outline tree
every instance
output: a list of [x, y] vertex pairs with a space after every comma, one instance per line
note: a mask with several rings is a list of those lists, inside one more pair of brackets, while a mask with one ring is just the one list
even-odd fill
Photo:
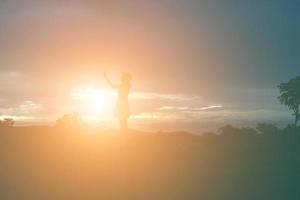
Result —
[[81, 120], [80, 116], [76, 113], [72, 113], [74, 114], [66, 114], [64, 115], [56, 121], [56, 126], [63, 127], [75, 127], [80, 125], [81, 124]]
[[219, 128], [217, 132], [219, 134], [223, 134], [221, 135], [225, 134], [227, 135], [230, 134], [238, 134], [240, 131], [240, 129], [235, 127], [231, 125], [226, 125], [224, 126]]
[[256, 127], [256, 129], [259, 133], [264, 134], [273, 134], [280, 133], [281, 131], [278, 127], [273, 124], [267, 123], [258, 123]]
[[300, 76], [297, 77], [292, 79], [289, 82], [285, 83], [281, 83], [278, 87], [280, 92], [280, 96], [278, 98], [281, 103], [282, 104], [287, 106], [289, 110], [292, 110], [295, 117], [295, 127], [297, 127], [297, 124], [300, 119], [300, 112], [299, 108], [300, 104]]
[[218, 129], [217, 133], [221, 134], [232, 135], [237, 134], [246, 135], [257, 134], [257, 131], [255, 129], [247, 127], [244, 127], [238, 128], [231, 125], [227, 125], [225, 126], [224, 126]]
[[0, 120], [0, 127], [12, 127], [13, 126], [15, 122], [14, 119], [10, 118], [5, 118], [4, 120]]

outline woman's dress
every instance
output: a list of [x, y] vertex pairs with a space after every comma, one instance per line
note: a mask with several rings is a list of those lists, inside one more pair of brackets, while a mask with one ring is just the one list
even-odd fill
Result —
[[116, 108], [116, 115], [117, 117], [122, 119], [127, 118], [129, 118], [130, 114], [130, 110], [129, 105], [128, 96], [130, 88], [130, 84], [121, 84], [118, 88], [118, 96]]

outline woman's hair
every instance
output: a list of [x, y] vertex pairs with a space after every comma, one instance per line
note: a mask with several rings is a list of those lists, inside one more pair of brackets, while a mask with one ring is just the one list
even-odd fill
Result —
[[133, 79], [132, 78], [131, 74], [127, 72], [123, 72], [121, 76], [121, 77], [122, 82], [129, 82]]

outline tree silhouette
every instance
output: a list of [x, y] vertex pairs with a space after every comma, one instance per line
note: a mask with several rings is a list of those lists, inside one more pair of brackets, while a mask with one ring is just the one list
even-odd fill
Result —
[[10, 118], [5, 118], [4, 120], [0, 120], [0, 127], [13, 127], [14, 123], [15, 123], [14, 119]]
[[76, 127], [80, 125], [81, 124], [81, 120], [80, 116], [76, 113], [72, 113], [74, 114], [66, 114], [62, 116], [62, 117], [57, 120], [56, 121], [56, 126], [61, 127]]
[[264, 134], [273, 134], [280, 133], [281, 130], [276, 126], [274, 124], [266, 123], [258, 123], [256, 127], [256, 129], [259, 133]]
[[280, 102], [288, 107], [288, 109], [293, 111], [293, 115], [295, 115], [295, 128], [300, 118], [299, 108], [300, 104], [300, 76], [297, 77], [292, 79], [289, 82], [285, 83], [281, 83], [278, 87], [280, 92], [280, 96], [278, 98]]

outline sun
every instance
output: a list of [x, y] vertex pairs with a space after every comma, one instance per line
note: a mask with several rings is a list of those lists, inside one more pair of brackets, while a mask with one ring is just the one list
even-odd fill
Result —
[[112, 91], [96, 88], [90, 87], [88, 87], [84, 88], [79, 88], [75, 89], [72, 93], [72, 97], [74, 101], [76, 101], [77, 110], [87, 118], [93, 119], [94, 118], [100, 119], [104, 119], [109, 116], [113, 112], [114, 108], [115, 95]]

